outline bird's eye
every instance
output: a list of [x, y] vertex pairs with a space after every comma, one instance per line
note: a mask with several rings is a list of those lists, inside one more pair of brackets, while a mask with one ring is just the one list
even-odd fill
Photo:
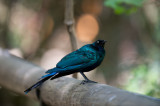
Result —
[[96, 42], [99, 43], [99, 41]]

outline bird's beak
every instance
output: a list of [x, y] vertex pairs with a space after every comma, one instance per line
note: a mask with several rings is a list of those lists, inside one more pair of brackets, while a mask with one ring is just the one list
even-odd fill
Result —
[[105, 43], [108, 41], [104, 40], [104, 44]]
[[103, 40], [102, 47], [104, 47], [104, 46], [107, 41], [105, 40]]

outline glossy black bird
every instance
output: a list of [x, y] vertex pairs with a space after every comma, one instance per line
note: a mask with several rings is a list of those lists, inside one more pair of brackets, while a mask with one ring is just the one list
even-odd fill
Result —
[[51, 80], [59, 77], [71, 74], [78, 72], [80, 72], [82, 76], [83, 76], [85, 80], [84, 79], [83, 83], [91, 82], [95, 82], [88, 79], [83, 72], [87, 72], [92, 70], [101, 64], [102, 60], [104, 59], [105, 53], [104, 46], [106, 41], [104, 40], [97, 40], [97, 41], [91, 44], [88, 44], [75, 51], [74, 51], [71, 53], [62, 58], [57, 64], [56, 67], [45, 72], [48, 73], [40, 78], [42, 79], [32, 86], [24, 91], [26, 94], [33, 89], [39, 86], [45, 81], [49, 79], [51, 79]]

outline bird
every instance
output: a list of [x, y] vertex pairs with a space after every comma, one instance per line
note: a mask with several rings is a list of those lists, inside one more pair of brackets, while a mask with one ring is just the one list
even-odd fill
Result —
[[84, 79], [81, 84], [90, 83], [96, 83], [96, 82], [89, 80], [84, 73], [90, 71], [94, 69], [101, 64], [103, 60], [105, 55], [105, 51], [104, 46], [107, 41], [103, 40], [98, 40], [91, 44], [87, 44], [83, 46], [77, 50], [70, 53], [62, 58], [56, 65], [57, 66], [53, 68], [46, 71], [46, 75], [43, 75], [38, 82], [33, 85], [24, 91], [25, 93], [26, 94], [32, 90], [33, 89], [38, 87], [43, 84], [46, 80], [50, 79], [51, 80], [64, 76], [75, 73], [80, 72], [80, 74], [84, 77], [85, 81]]

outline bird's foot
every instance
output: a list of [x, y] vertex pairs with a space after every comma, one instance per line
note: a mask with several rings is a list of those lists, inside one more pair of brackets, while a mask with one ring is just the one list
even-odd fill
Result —
[[85, 85], [83, 84], [90, 83], [97, 83], [97, 82], [89, 80], [84, 80], [79, 84]]

